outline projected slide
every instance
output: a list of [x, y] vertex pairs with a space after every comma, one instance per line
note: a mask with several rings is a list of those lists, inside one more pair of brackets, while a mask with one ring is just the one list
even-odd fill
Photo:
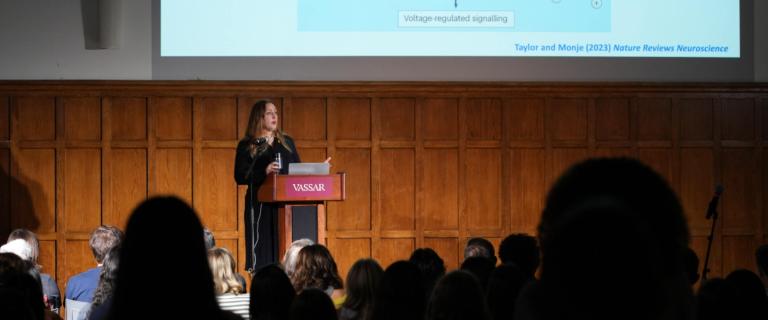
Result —
[[739, 0], [501, 0], [257, 0], [161, 0], [160, 24], [161, 56], [256, 56], [275, 57], [396, 56], [499, 57], [529, 56], [552, 57], [687, 57], [736, 58], [740, 56], [739, 39]]

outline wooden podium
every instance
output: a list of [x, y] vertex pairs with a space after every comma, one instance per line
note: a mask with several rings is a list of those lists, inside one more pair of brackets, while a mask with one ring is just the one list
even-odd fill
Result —
[[345, 173], [326, 175], [286, 175], [272, 174], [268, 176], [259, 189], [257, 198], [261, 202], [281, 203], [278, 216], [280, 258], [284, 253], [288, 246], [295, 240], [305, 237], [312, 238], [312, 232], [314, 228], [314, 242], [322, 244], [326, 243], [326, 220], [325, 201], [342, 201], [346, 199], [345, 188]]

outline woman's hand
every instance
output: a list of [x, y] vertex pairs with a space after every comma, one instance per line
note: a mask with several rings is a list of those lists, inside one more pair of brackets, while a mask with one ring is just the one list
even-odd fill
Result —
[[279, 167], [277, 162], [272, 162], [267, 166], [265, 171], [267, 175], [272, 174], [270, 173], [275, 173], [280, 171]]
[[324, 159], [324, 163], [328, 163], [330, 168], [331, 166], [332, 168], [332, 164], [330, 164], [330, 162], [332, 158], [333, 157], [328, 157], [325, 161]]

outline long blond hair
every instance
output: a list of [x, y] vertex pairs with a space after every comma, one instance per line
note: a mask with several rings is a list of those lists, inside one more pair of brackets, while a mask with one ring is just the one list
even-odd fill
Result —
[[217, 295], [229, 293], [239, 294], [245, 291], [242, 285], [237, 279], [235, 275], [236, 271], [236, 267], [234, 259], [228, 249], [215, 247], [209, 250], [207, 255], [209, 264], [213, 277], [215, 291]]
[[[264, 118], [268, 104], [274, 104], [271, 100], [263, 99], [256, 102], [252, 107], [249, 117], [248, 123], [245, 134], [244, 140], [250, 141], [249, 150], [252, 154], [255, 154], [256, 148], [255, 139], [258, 138], [265, 127], [264, 122]], [[285, 141], [285, 135], [279, 127], [274, 132], [276, 140], [284, 145], [289, 152], [293, 152], [290, 146]]]

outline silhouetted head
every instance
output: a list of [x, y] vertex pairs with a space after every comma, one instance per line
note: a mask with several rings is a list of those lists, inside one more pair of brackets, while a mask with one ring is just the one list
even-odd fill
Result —
[[721, 278], [713, 278], [702, 282], [698, 292], [697, 298], [696, 311], [698, 320], [711, 320], [734, 319], [738, 303], [737, 300], [737, 290], [733, 284]]
[[431, 293], [432, 289], [440, 278], [445, 275], [446, 269], [444, 265], [444, 262], [434, 250], [430, 248], [419, 248], [414, 251], [408, 260], [415, 265], [421, 273], [421, 277], [423, 280], [423, 286], [425, 295], [425, 299], [427, 299]]
[[762, 283], [760, 278], [756, 274], [749, 270], [745, 269], [740, 269], [732, 272], [726, 277], [726, 281], [732, 285], [736, 292], [735, 300], [736, 304], [736, 309], [733, 315], [733, 319], [768, 319], [768, 298], [766, 295], [766, 290]]
[[531, 279], [514, 264], [504, 264], [495, 268], [490, 276], [486, 293], [486, 299], [492, 318], [497, 320], [506, 319], [512, 319], [515, 311], [515, 302], [521, 290]]
[[207, 263], [202, 224], [193, 209], [176, 197], [155, 197], [142, 202], [133, 212], [127, 223], [126, 235], [121, 248], [120, 261], [112, 305], [110, 309], [109, 319], [140, 319], [149, 315], [159, 318], [215, 318], [221, 316], [214, 293], [213, 278]]
[[331, 254], [325, 246], [317, 244], [304, 247], [299, 252], [296, 263], [296, 268], [292, 276], [292, 282], [296, 291], [300, 292], [306, 288], [314, 288], [324, 290], [330, 287], [337, 289], [343, 288], [342, 280], [338, 274], [337, 266]]
[[430, 320], [490, 320], [491, 318], [485, 300], [485, 296], [477, 279], [472, 274], [462, 271], [454, 271], [449, 273], [440, 280], [435, 287], [427, 305], [425, 319]]
[[758, 270], [758, 272], [761, 277], [768, 278], [768, 244], [764, 244], [759, 247], [758, 248], [755, 253]]
[[685, 271], [688, 281], [690, 285], [694, 285], [699, 280], [700, 276], [698, 271], [699, 265], [699, 261], [698, 257], [693, 249], [686, 247], [684, 250], [684, 254], [683, 259]]
[[540, 253], [538, 244], [536, 239], [530, 235], [519, 233], [521, 234], [512, 234], [503, 239], [499, 247], [499, 257], [502, 264], [514, 264], [531, 279], [533, 278], [540, 262]]
[[424, 294], [422, 275], [418, 268], [413, 263], [406, 261], [397, 261], [389, 266], [385, 271], [381, 281], [380, 289], [378, 291], [374, 309], [373, 319], [380, 319], [393, 320], [398, 319], [411, 320], [419, 320], [423, 319], [426, 298]]
[[384, 272], [380, 265], [374, 259], [361, 259], [353, 264], [347, 275], [346, 282], [346, 292], [347, 296], [343, 306], [344, 308], [355, 311], [359, 316], [360, 319], [368, 319], [373, 311], [373, 304], [383, 276]]
[[281, 320], [288, 319], [288, 313], [295, 296], [295, 291], [289, 279], [283, 270], [278, 265], [267, 265], [256, 272], [251, 282], [250, 297], [250, 319], [255, 320]]
[[337, 320], [337, 314], [333, 302], [329, 296], [324, 292], [318, 289], [310, 288], [304, 290], [296, 297], [291, 305], [289, 315], [289, 319], [294, 320]]
[[475, 276], [479, 282], [484, 293], [487, 287], [491, 272], [493, 272], [495, 266], [493, 262], [489, 259], [485, 257], [470, 257], [463, 262], [460, 269], [468, 272]]
[[619, 314], [626, 319], [660, 319], [671, 318], [690, 312], [692, 299], [683, 268], [682, 253], [687, 246], [689, 233], [676, 195], [661, 177], [648, 167], [633, 159], [619, 158], [615, 159], [593, 159], [577, 164], [560, 177], [549, 193], [539, 227], [542, 255], [541, 286], [550, 305], [544, 312], [547, 318], [578, 318], [609, 319]]
[[494, 248], [492, 243], [486, 239], [477, 237], [469, 239], [465, 247], [464, 252], [464, 258], [465, 260], [472, 257], [483, 257], [488, 259], [492, 261], [495, 266], [497, 260]]

